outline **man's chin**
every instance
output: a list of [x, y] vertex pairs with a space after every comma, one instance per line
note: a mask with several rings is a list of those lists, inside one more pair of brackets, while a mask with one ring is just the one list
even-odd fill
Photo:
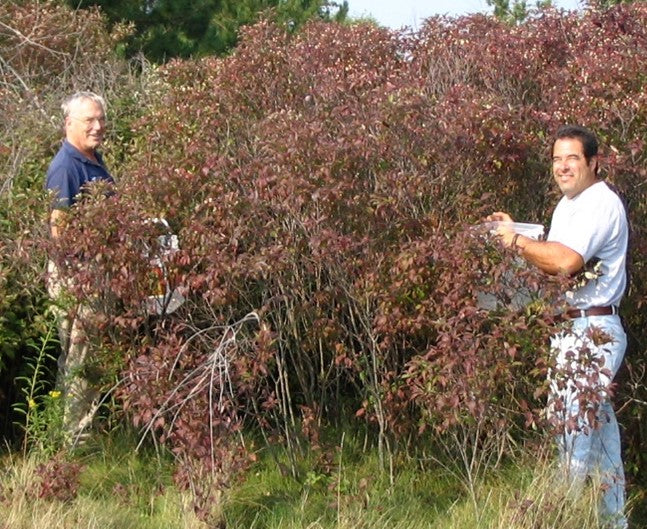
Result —
[[562, 194], [568, 197], [569, 197], [570, 194], [572, 194], [572, 190], [571, 186], [565, 185], [559, 185], [559, 188]]

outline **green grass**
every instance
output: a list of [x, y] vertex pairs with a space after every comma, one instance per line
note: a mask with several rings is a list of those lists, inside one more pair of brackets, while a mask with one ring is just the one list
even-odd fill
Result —
[[296, 478], [291, 476], [285, 467], [278, 471], [273, 459], [266, 456], [261, 464], [253, 469], [248, 479], [229, 495], [225, 511], [228, 527], [241, 527], [257, 529], [311, 527], [428, 527], [430, 520], [448, 509], [462, 490], [462, 486], [443, 472], [422, 472], [411, 462], [403, 463], [401, 469], [391, 477], [387, 471], [381, 471], [376, 451], [362, 454], [359, 448], [347, 442], [341, 454], [336, 453], [325, 469], [316, 463], [317, 454], [310, 454]]
[[[359, 438], [344, 434], [336, 443], [328, 441], [326, 452], [313, 451], [301, 457], [295, 468], [290, 468], [284, 448], [276, 446], [259, 450], [257, 461], [239, 482], [222, 496], [218, 509], [227, 529], [437, 529], [598, 529], [596, 487], [589, 487], [576, 498], [569, 495], [555, 478], [555, 470], [546, 458], [525, 455], [480, 479], [470, 496], [468, 486], [443, 466], [402, 456], [389, 468], [381, 469], [376, 449], [364, 448]], [[194, 517], [190, 493], [178, 491], [172, 481], [172, 459], [151, 449], [135, 453], [136, 437], [122, 432], [114, 432], [96, 438], [73, 456], [84, 465], [78, 496], [67, 502], [37, 498], [39, 479], [36, 475], [37, 459], [34, 455], [25, 458], [7, 452], [0, 461], [0, 520], [5, 520], [3, 529], [90, 529], [203, 529], [220, 526], [214, 523], [207, 526]]]

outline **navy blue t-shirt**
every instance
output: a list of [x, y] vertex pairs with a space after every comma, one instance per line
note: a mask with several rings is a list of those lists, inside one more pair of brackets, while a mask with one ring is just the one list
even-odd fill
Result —
[[52, 208], [59, 209], [69, 207], [75, 203], [84, 186], [92, 181], [103, 180], [110, 183], [115, 182], [105, 166], [99, 153], [95, 153], [98, 163], [89, 159], [67, 141], [64, 141], [60, 149], [50, 164], [47, 173], [45, 188], [56, 192], [56, 197]]

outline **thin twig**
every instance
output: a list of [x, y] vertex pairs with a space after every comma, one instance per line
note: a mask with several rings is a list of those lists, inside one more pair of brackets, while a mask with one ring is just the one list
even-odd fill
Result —
[[25, 42], [33, 46], [40, 48], [49, 52], [55, 55], [65, 56], [69, 56], [71, 55], [67, 52], [58, 51], [43, 45], [33, 40], [26, 36], [21, 32], [14, 28], [0, 21], [0, 26], [8, 30], [13, 33], [20, 38]]

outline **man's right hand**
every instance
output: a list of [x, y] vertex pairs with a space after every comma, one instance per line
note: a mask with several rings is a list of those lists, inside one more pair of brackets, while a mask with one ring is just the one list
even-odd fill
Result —
[[493, 222], [507, 222], [511, 223], [514, 222], [512, 218], [508, 213], [502, 212], [495, 212], [486, 217], [486, 221]]
[[506, 226], [505, 224], [514, 222], [511, 216], [504, 212], [495, 212], [485, 218], [487, 222], [498, 222], [503, 223], [496, 228], [496, 234], [499, 238], [504, 246], [509, 247], [511, 246], [514, 239], [515, 233], [511, 226]]

